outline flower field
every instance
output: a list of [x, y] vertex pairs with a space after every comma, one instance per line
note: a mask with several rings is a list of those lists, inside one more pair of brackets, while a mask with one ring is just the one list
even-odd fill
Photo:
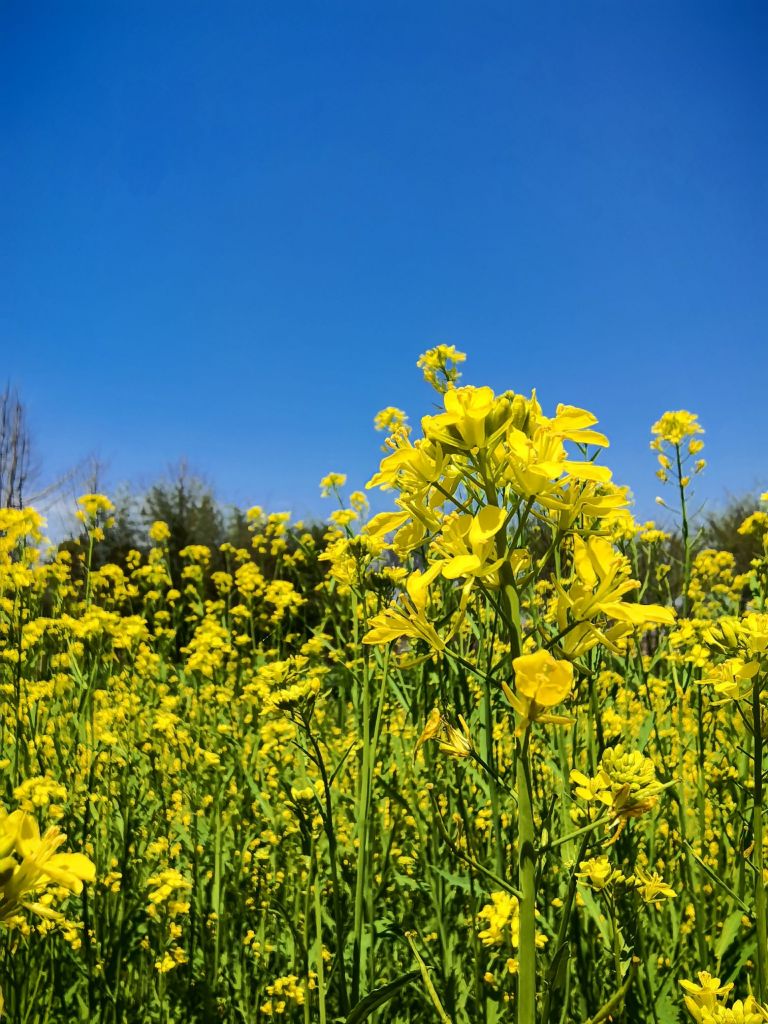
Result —
[[217, 552], [193, 543], [171, 565], [168, 525], [153, 523], [146, 548], [115, 564], [98, 559], [99, 546], [111, 526], [112, 503], [101, 494], [81, 497], [82, 543], [58, 549], [44, 540], [42, 519], [33, 509], [0, 510], [0, 656], [2, 808], [0, 812], [0, 975], [6, 1019], [21, 1024], [72, 1022], [416, 1024], [677, 1024], [758, 1024], [768, 1020], [768, 939], [764, 820], [768, 707], [768, 512], [757, 508], [740, 528], [757, 552], [743, 572], [730, 552], [703, 547], [689, 513], [692, 480], [704, 469], [702, 428], [691, 412], [666, 412], [651, 429], [660, 485], [676, 537], [631, 517], [626, 489], [614, 484], [594, 415], [570, 405], [543, 410], [535, 397], [460, 385], [462, 354], [441, 345], [418, 362], [434, 392], [431, 412], [413, 427], [392, 407], [375, 422], [386, 437], [381, 465], [369, 486], [382, 491], [388, 510], [372, 516], [364, 492], [347, 493], [344, 475], [331, 473], [322, 483], [333, 508], [324, 535], [257, 508], [248, 513], [250, 544]]

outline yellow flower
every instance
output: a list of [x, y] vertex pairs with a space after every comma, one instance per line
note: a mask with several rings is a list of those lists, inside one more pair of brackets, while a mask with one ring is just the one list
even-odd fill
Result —
[[474, 750], [469, 729], [465, 720], [461, 715], [457, 716], [462, 729], [455, 728], [435, 707], [430, 714], [426, 724], [414, 748], [414, 758], [422, 745], [429, 740], [438, 740], [440, 750], [452, 757], [459, 759], [471, 756]]
[[457, 364], [466, 360], [466, 354], [459, 351], [454, 346], [438, 345], [422, 354], [417, 361], [417, 365], [423, 372], [425, 380], [439, 391], [444, 391], [449, 388], [454, 387], [461, 375], [457, 368]]
[[192, 885], [175, 869], [169, 868], [147, 879], [146, 885], [153, 890], [147, 895], [150, 903], [156, 905], [165, 903], [173, 893], [182, 890], [191, 889]]
[[154, 521], [149, 530], [149, 538], [156, 543], [162, 543], [168, 540], [171, 536], [171, 532], [168, 524], [162, 521]]
[[599, 421], [592, 413], [584, 409], [559, 403], [554, 418], [545, 420], [547, 430], [551, 434], [564, 440], [569, 440], [581, 445], [594, 445], [600, 447], [608, 447], [609, 442], [606, 436], [600, 432], [590, 429]]
[[738, 1000], [729, 1007], [717, 1007], [709, 1017], [704, 1011], [703, 1024], [764, 1024], [768, 1019], [768, 1010], [760, 1004], [750, 995], [746, 1000]]
[[738, 528], [739, 535], [754, 535], [760, 537], [768, 532], [768, 513], [759, 509], [746, 518]]
[[[653, 625], [672, 625], [675, 620], [674, 610], [657, 605], [633, 603], [622, 600], [625, 595], [639, 588], [639, 582], [629, 577], [630, 567], [627, 559], [614, 550], [613, 545], [606, 538], [593, 536], [586, 539], [576, 536], [574, 540], [574, 563], [575, 577], [567, 589], [556, 579], [555, 586], [558, 593], [557, 616], [558, 628], [563, 635], [562, 648], [571, 657], [582, 654], [600, 642], [615, 650], [617, 641], [635, 628]], [[606, 630], [593, 621], [602, 615], [615, 621], [615, 625]]]
[[[704, 432], [698, 421], [697, 415], [684, 410], [665, 412], [660, 419], [653, 424], [652, 433], [661, 441], [665, 441], [672, 445], [680, 445], [685, 439]], [[702, 448], [699, 444], [693, 450], [692, 454], [696, 454]], [[653, 442], [651, 447], [658, 447], [658, 442]]]
[[700, 985], [684, 980], [680, 981], [680, 985], [688, 993], [683, 999], [692, 1018], [699, 1024], [764, 1024], [768, 1019], [768, 1009], [760, 1004], [750, 995], [744, 1000], [737, 1000], [730, 1006], [724, 1005], [727, 997], [733, 987], [732, 983], [721, 986], [719, 978], [714, 978], [707, 972], [700, 972], [698, 976]]
[[459, 515], [449, 517], [435, 546], [439, 553], [445, 555], [445, 560], [440, 563], [444, 577], [453, 580], [467, 575], [470, 586], [473, 578], [483, 578], [495, 573], [504, 561], [504, 557], [496, 558], [495, 538], [504, 525], [507, 512], [503, 509], [486, 505], [477, 515]]
[[406, 582], [407, 597], [401, 598], [401, 605], [394, 604], [369, 620], [369, 629], [363, 638], [363, 644], [384, 644], [402, 636], [423, 640], [432, 648], [439, 651], [444, 649], [445, 644], [426, 617], [426, 609], [429, 595], [428, 586], [440, 572], [439, 563], [423, 573], [417, 570], [410, 575]]
[[[409, 430], [406, 413], [395, 407], [387, 407], [375, 415], [374, 422], [374, 426], [377, 431], [386, 431], [391, 435], [401, 432], [407, 434]], [[384, 444], [384, 451], [388, 447]]]
[[77, 853], [57, 853], [58, 848], [66, 841], [66, 836], [55, 826], [47, 830], [42, 837], [33, 818], [19, 810], [9, 815], [3, 810], [0, 821], [0, 920], [5, 920], [16, 912], [21, 905], [42, 914], [43, 903], [26, 904], [25, 896], [51, 883], [63, 887], [76, 894], [82, 891], [83, 883], [95, 881], [95, 867], [85, 855]]
[[511, 690], [507, 683], [502, 682], [503, 692], [520, 717], [517, 732], [523, 732], [531, 722], [536, 721], [546, 724], [568, 724], [570, 719], [549, 714], [546, 710], [562, 702], [570, 693], [573, 683], [573, 667], [569, 662], [555, 659], [547, 650], [541, 649], [531, 654], [521, 655], [513, 660], [515, 675], [515, 693]]
[[752, 687], [750, 682], [759, 670], [759, 661], [753, 661], [746, 663], [740, 658], [733, 657], [718, 665], [712, 666], [701, 680], [701, 684], [714, 684], [716, 694], [721, 696], [720, 700], [713, 701], [713, 704], [723, 704], [733, 700], [737, 701], [750, 699], [752, 694]]
[[644, 902], [648, 904], [661, 902], [663, 899], [676, 897], [676, 892], [656, 873], [647, 874], [641, 868], [635, 868], [635, 887], [640, 894]]
[[101, 494], [89, 493], [81, 496], [77, 499], [77, 503], [80, 507], [83, 513], [90, 519], [94, 518], [100, 513], [108, 513], [114, 510], [114, 505], [106, 496]]
[[438, 708], [434, 708], [429, 716], [426, 724], [414, 748], [413, 757], [415, 758], [418, 751], [423, 744], [429, 740], [434, 739], [438, 736], [442, 728], [442, 718]]
[[444, 753], [455, 758], [467, 758], [473, 753], [473, 746], [468, 726], [463, 717], [458, 715], [461, 730], [443, 720], [442, 737], [439, 744], [439, 749]]
[[611, 880], [614, 873], [612, 866], [606, 856], [602, 856], [584, 861], [579, 864], [579, 870], [576, 877], [588, 884], [596, 891], [600, 891], [606, 887]]
[[720, 979], [712, 976], [706, 970], [698, 973], [699, 984], [685, 980], [680, 981], [681, 986], [687, 994], [684, 999], [687, 1008], [696, 1021], [701, 1021], [700, 1010], [713, 1010], [720, 999], [726, 997], [733, 987], [733, 983], [720, 986]]
[[476, 916], [487, 923], [487, 927], [477, 934], [484, 946], [499, 946], [508, 940], [516, 950], [519, 946], [519, 903], [518, 898], [503, 891], [491, 892], [491, 903], [484, 906]]
[[436, 416], [425, 416], [421, 422], [426, 437], [441, 444], [445, 447], [465, 451], [478, 450], [486, 445], [490, 436], [499, 425], [491, 414], [499, 408], [493, 390], [489, 387], [465, 387], [448, 389], [444, 396], [445, 412]]
[[[401, 493], [399, 504], [408, 508], [407, 517], [418, 513], [419, 517], [429, 519], [430, 512], [435, 503], [440, 505], [445, 499], [445, 494], [451, 494], [459, 483], [459, 474], [452, 469], [445, 453], [440, 445], [434, 444], [425, 438], [411, 443], [407, 436], [401, 434], [395, 437], [393, 443], [394, 450], [381, 461], [379, 470], [367, 484], [367, 488], [378, 487], [384, 489], [397, 488]], [[439, 482], [439, 490], [434, 489]], [[425, 534], [422, 528], [421, 538]]]
[[543, 707], [551, 707], [561, 702], [570, 692], [573, 681], [573, 667], [570, 663], [555, 659], [548, 651], [541, 649], [534, 653], [520, 656], [513, 661], [516, 689], [521, 693]]
[[[476, 916], [487, 923], [487, 927], [477, 934], [481, 941], [487, 947], [501, 946], [508, 942], [515, 951], [520, 946], [520, 919], [518, 898], [504, 891], [491, 892], [491, 903], [484, 905]], [[516, 974], [519, 966], [517, 958], [508, 958], [507, 968], [510, 974]], [[547, 935], [537, 932], [535, 939], [537, 948], [543, 948], [547, 941]]]
[[570, 772], [570, 781], [576, 785], [576, 795], [589, 802], [596, 801], [611, 809], [610, 823], [619, 826], [611, 841], [616, 841], [630, 818], [637, 818], [654, 807], [661, 787], [657, 780], [653, 762], [638, 751], [626, 752], [622, 744], [603, 751], [599, 773], [593, 779], [575, 769]]
[[322, 497], [328, 497], [332, 491], [339, 489], [345, 485], [347, 478], [345, 474], [339, 473], [330, 473], [323, 477], [320, 482], [321, 494]]
[[749, 612], [743, 618], [741, 624], [742, 637], [747, 651], [751, 656], [768, 655], [768, 613], [758, 612]]

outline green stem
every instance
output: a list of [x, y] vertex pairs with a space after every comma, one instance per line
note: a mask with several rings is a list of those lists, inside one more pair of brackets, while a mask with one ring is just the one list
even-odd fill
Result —
[[757, 941], [757, 969], [756, 988], [758, 1001], [764, 1004], [768, 990], [768, 916], [766, 912], [766, 890], [764, 876], [763, 830], [763, 745], [760, 698], [761, 688], [758, 674], [754, 678], [752, 700], [754, 747], [754, 799], [753, 822], [755, 882], [755, 910]]
[[503, 875], [505, 870], [505, 850], [499, 801], [498, 779], [495, 767], [495, 759], [493, 739], [493, 720], [491, 691], [487, 675], [485, 681], [484, 709], [485, 717], [485, 755], [488, 769], [494, 837], [494, 856], [495, 870], [498, 875]]
[[601, 814], [600, 816], [584, 826], [565, 835], [552, 840], [547, 844], [546, 849], [553, 849], [580, 836], [585, 836], [604, 824], [607, 819], [607, 815]]
[[536, 859], [529, 749], [530, 732], [528, 728], [518, 749], [517, 768], [519, 864], [518, 886], [521, 891], [519, 906], [520, 929], [519, 936], [519, 960], [517, 1006], [517, 1024], [536, 1024], [536, 951], [535, 918], [536, 884], [535, 873]]
[[91, 527], [88, 532], [89, 541], [86, 568], [86, 587], [85, 600], [86, 608], [89, 608], [91, 603], [92, 578], [92, 565], [94, 545], [94, 540]]
[[468, 854], [463, 852], [450, 838], [441, 815], [434, 793], [430, 791], [431, 798], [439, 832], [451, 851], [457, 858], [488, 878], [505, 891], [519, 899], [521, 895], [520, 891], [509, 884], [504, 878], [497, 875]]
[[621, 957], [622, 941], [619, 929], [616, 912], [615, 905], [611, 898], [609, 902], [613, 950], [614, 966], [616, 974], [616, 983], [620, 987], [622, 983], [621, 968]]
[[[319, 1024], [326, 1024], [326, 1009], [325, 986], [322, 931], [322, 918], [320, 898], [320, 889], [321, 881], [319, 869], [319, 859], [315, 865], [315, 877], [310, 882], [313, 893], [316, 940], [315, 946], [316, 950], [315, 963], [316, 967], [319, 1017]], [[313, 865], [315, 860], [315, 854], [314, 849], [312, 853]]]
[[348, 1013], [350, 1005], [344, 954], [345, 942], [345, 929], [340, 886], [337, 863], [337, 841], [334, 828], [332, 796], [330, 783], [320, 747], [310, 728], [308, 720], [303, 722], [305, 731], [314, 753], [314, 760], [321, 774], [324, 796], [323, 824], [328, 843], [328, 859], [332, 890], [336, 946], [335, 955], [339, 970], [341, 1004], [343, 1013]]
[[567, 980], [568, 956], [568, 933], [576, 890], [578, 868], [585, 856], [590, 840], [589, 834], [585, 832], [582, 836], [580, 847], [571, 869], [566, 895], [563, 904], [558, 934], [547, 977], [547, 985], [543, 1003], [542, 1024], [549, 1024], [553, 995], [559, 995]]
[[[698, 869], [698, 860], [693, 849], [688, 840], [686, 784], [682, 783], [676, 791], [678, 798], [679, 821], [680, 833], [687, 856], [684, 862], [689, 877], [688, 879], [693, 897], [695, 916], [695, 924], [698, 954], [700, 962], [705, 963], [707, 959], [707, 947], [703, 924], [703, 913], [700, 905], [703, 891], [701, 876]], [[677, 724], [679, 743], [681, 751], [680, 760], [682, 761], [686, 745], [686, 735], [683, 714], [683, 702], [678, 699], [677, 714]]]
[[614, 995], [609, 999], [586, 1024], [601, 1024], [601, 1022], [614, 1019], [616, 1015], [616, 1011], [620, 1009], [632, 983], [637, 969], [637, 963], [633, 960], [626, 978], [624, 982]]
[[730, 887], [698, 856], [688, 840], [683, 839], [683, 848], [690, 854], [705, 873], [733, 899], [738, 907], [748, 916], [752, 916], [752, 912], [749, 907], [739, 896], [734, 890]]
[[676, 464], [681, 510], [681, 530], [684, 552], [682, 604], [682, 616], [687, 618], [689, 601], [688, 592], [690, 582], [691, 562], [691, 551], [689, 535], [689, 527], [687, 515], [687, 506], [685, 492], [685, 488], [683, 484], [683, 473], [680, 449], [679, 443], [675, 446], [676, 456]]

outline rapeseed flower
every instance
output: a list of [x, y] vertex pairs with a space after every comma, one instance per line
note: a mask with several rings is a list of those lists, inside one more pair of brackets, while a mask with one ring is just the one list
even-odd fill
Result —
[[570, 694], [573, 683], [573, 667], [569, 662], [555, 659], [547, 650], [541, 649], [533, 653], [522, 655], [513, 660], [515, 692], [503, 681], [502, 688], [508, 700], [519, 716], [518, 732], [522, 734], [534, 720], [543, 724], [568, 724], [570, 719], [551, 714], [548, 710], [560, 703]]

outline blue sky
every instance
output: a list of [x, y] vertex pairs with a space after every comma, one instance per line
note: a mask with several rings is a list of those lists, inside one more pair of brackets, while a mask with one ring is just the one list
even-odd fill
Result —
[[657, 485], [648, 440], [650, 423], [666, 408], [692, 408], [705, 424], [709, 467], [698, 493], [711, 501], [768, 483], [766, 390], [768, 289], [766, 139], [768, 8], [760, 2], [399, 3], [112, 2], [4, 3], [0, 9], [0, 344], [2, 374], [17, 384], [27, 404], [39, 453], [48, 476], [92, 453], [107, 463], [107, 482], [146, 483], [182, 456], [210, 479], [224, 500], [312, 514], [322, 508], [316, 482], [328, 470], [344, 470], [357, 486], [375, 469], [380, 441], [370, 425], [376, 410], [392, 403], [419, 418], [432, 400], [414, 364], [420, 352], [441, 341], [469, 352], [464, 382], [525, 391], [536, 386], [546, 409], [561, 400], [593, 409], [613, 442], [608, 458], [619, 480], [633, 486], [641, 514], [653, 514]]

